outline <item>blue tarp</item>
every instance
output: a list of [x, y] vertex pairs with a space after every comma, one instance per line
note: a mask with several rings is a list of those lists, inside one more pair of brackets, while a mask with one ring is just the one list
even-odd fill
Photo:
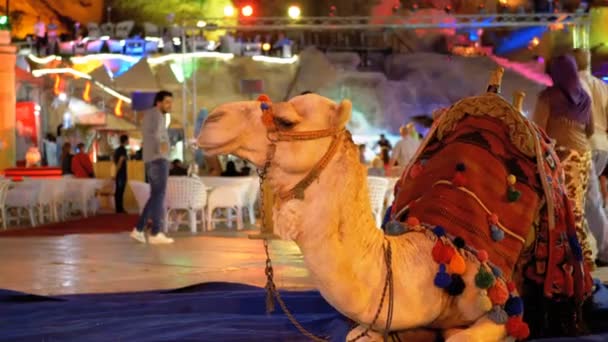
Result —
[[[92, 294], [44, 297], [0, 289], [0, 341], [218, 341], [307, 341], [289, 322], [278, 306], [276, 312], [270, 315], [265, 314], [265, 294], [263, 289], [240, 284], [222, 283], [207, 283], [171, 291], [157, 291], [111, 294]], [[331, 336], [331, 341], [343, 341], [350, 326], [349, 321], [328, 305], [317, 291], [295, 292], [282, 291], [282, 295], [300, 322], [314, 333], [323, 336]], [[597, 335], [589, 338], [563, 339], [559, 341], [608, 341], [608, 335]], [[604, 288], [597, 294], [608, 305], [608, 290]]]

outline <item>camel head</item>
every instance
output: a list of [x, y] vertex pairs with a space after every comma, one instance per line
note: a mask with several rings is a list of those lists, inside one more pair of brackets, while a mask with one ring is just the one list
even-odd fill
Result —
[[[267, 159], [269, 147], [276, 135], [268, 132], [273, 129], [263, 122], [262, 101], [246, 101], [223, 104], [213, 110], [205, 121], [198, 137], [198, 144], [208, 155], [233, 154], [248, 160], [259, 168], [263, 167]], [[295, 97], [288, 101], [268, 104], [272, 113], [272, 124], [278, 133], [291, 133], [332, 130], [338, 131], [344, 128], [351, 115], [351, 103], [345, 99], [339, 105], [324, 97], [314, 94], [308, 94]], [[277, 141], [270, 174], [271, 182], [280, 189], [292, 186], [308, 173], [324, 155], [331, 142], [331, 136], [307, 140]]]

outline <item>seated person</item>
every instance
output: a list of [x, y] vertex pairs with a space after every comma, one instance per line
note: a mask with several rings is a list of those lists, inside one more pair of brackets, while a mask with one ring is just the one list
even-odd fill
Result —
[[178, 159], [174, 159], [176, 160], [173, 160], [170, 167], [169, 174], [171, 176], [186, 176], [188, 175], [188, 171], [187, 169], [183, 167], [182, 161]]
[[226, 177], [234, 177], [241, 176], [241, 173], [237, 171], [236, 166], [234, 161], [228, 161], [226, 165], [226, 170], [223, 172], [222, 172], [221, 176]]
[[368, 170], [368, 176], [372, 176], [383, 177], [385, 176], [385, 172], [384, 163], [382, 159], [378, 157], [377, 157], [372, 161], [370, 169], [369, 167]]
[[80, 142], [77, 146], [77, 154], [72, 157], [71, 166], [71, 170], [73, 174], [76, 178], [95, 178], [94, 169], [91, 161], [88, 154], [85, 153], [85, 144]]

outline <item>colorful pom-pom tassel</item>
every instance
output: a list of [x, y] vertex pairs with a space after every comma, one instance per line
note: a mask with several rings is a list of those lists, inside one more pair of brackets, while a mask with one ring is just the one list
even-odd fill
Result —
[[509, 282], [507, 282], [507, 288], [509, 293], [510, 293], [514, 292], [516, 288], [515, 284], [511, 281]]
[[454, 245], [459, 249], [460, 249], [464, 248], [466, 244], [463, 238], [461, 237], [455, 237], [453, 241]]
[[458, 187], [466, 187], [468, 182], [465, 176], [462, 172], [456, 172], [452, 180], [452, 183]]
[[496, 281], [493, 286], [488, 289], [488, 296], [494, 305], [504, 305], [509, 297], [509, 293], [505, 285], [502, 281]]
[[266, 111], [265, 111], [262, 116], [262, 121], [265, 126], [268, 127], [272, 126], [274, 124], [274, 120], [272, 114]]
[[520, 192], [513, 187], [509, 187], [507, 194], [508, 201], [512, 203], [512, 202], [516, 202], [521, 196], [521, 192]]
[[452, 280], [451, 276], [446, 272], [446, 267], [442, 263], [439, 267], [439, 270], [434, 279], [434, 282], [435, 286], [440, 288], [445, 289], [451, 284]]
[[494, 306], [491, 311], [487, 314], [488, 318], [497, 324], [506, 324], [509, 318], [506, 312], [499, 306]]
[[523, 340], [528, 337], [530, 333], [528, 325], [524, 322], [521, 316], [511, 317], [507, 320], [506, 328], [508, 335], [518, 340]]
[[475, 286], [481, 289], [488, 289], [494, 284], [495, 280], [494, 276], [489, 272], [484, 268], [486, 267], [481, 266], [478, 272], [475, 277]]
[[445, 236], [445, 229], [441, 226], [437, 226], [433, 228], [433, 232], [437, 237], [441, 237]]
[[408, 217], [406, 221], [407, 225], [412, 227], [416, 227], [420, 225], [420, 221], [415, 217], [411, 216], [409, 217]]
[[513, 175], [513, 174], [509, 174], [511, 175], [507, 176], [507, 182], [509, 185], [513, 185], [516, 184], [517, 180], [516, 176]]
[[260, 96], [259, 94], [258, 101], [263, 102], [270, 102], [270, 100], [269, 96], [265, 94], [261, 94]]
[[478, 259], [481, 263], [485, 263], [488, 259], [489, 258], [488, 255], [487, 251], [483, 250], [479, 250], [477, 253], [477, 257]]
[[478, 298], [478, 306], [481, 311], [486, 312], [490, 311], [493, 307], [492, 303], [485, 290], [481, 290], [479, 295]]
[[390, 236], [396, 236], [401, 235], [407, 232], [407, 230], [405, 226], [399, 222], [395, 221], [390, 221], [386, 224], [385, 229], [385, 233]]
[[492, 213], [492, 214], [488, 216], [488, 219], [489, 223], [493, 225], [497, 225], [499, 223], [499, 219], [497, 214]]
[[448, 266], [448, 271], [449, 273], [461, 275], [465, 273], [466, 269], [466, 264], [464, 258], [458, 253], [454, 253], [454, 254], [451, 259]]
[[270, 109], [270, 107], [268, 103], [264, 102], [261, 103], [261, 108], [262, 110], [266, 110]]
[[498, 278], [502, 276], [502, 272], [501, 269], [496, 266], [490, 266], [492, 271], [492, 272], [496, 278]]
[[447, 245], [441, 240], [437, 240], [432, 250], [432, 256], [434, 261], [439, 264], [446, 264], [450, 262], [452, 258], [455, 253], [455, 251], [451, 246]]
[[491, 225], [491, 228], [490, 226], [492, 240], [493, 240], [496, 242], [502, 241], [504, 239], [505, 235], [504, 231], [497, 226], [495, 225]]
[[523, 302], [521, 298], [516, 296], [511, 296], [507, 301], [505, 304], [505, 310], [510, 317], [513, 316], [517, 316], [522, 314], [523, 312]]
[[446, 289], [446, 291], [449, 295], [453, 296], [457, 296], [463, 293], [463, 292], [465, 288], [465, 284], [461, 276], [457, 274], [452, 274], [451, 276], [452, 280], [450, 284]]

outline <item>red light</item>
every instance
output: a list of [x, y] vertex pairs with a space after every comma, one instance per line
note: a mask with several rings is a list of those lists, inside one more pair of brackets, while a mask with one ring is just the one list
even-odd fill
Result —
[[253, 10], [252, 6], [248, 5], [246, 6], [244, 6], [241, 10], [242, 15], [246, 17], [249, 17], [253, 15]]

